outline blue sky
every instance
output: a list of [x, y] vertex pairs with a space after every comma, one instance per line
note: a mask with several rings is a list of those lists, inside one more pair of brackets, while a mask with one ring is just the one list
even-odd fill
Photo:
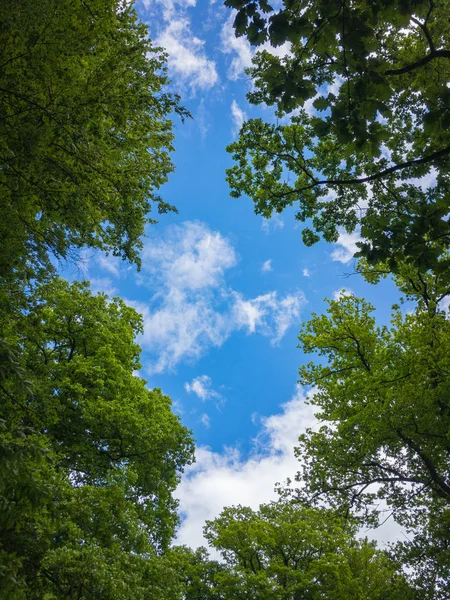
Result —
[[299, 327], [313, 313], [325, 310], [324, 297], [333, 298], [343, 288], [365, 297], [378, 307], [378, 320], [388, 322], [390, 305], [398, 299], [395, 289], [388, 281], [371, 287], [358, 276], [344, 277], [355, 269], [352, 256], [357, 235], [342, 234], [338, 244], [319, 244], [310, 249], [302, 246], [300, 226], [293, 218], [293, 209], [267, 222], [255, 215], [249, 198], [231, 199], [225, 180], [225, 170], [232, 162], [225, 150], [246, 117], [259, 116], [273, 118], [269, 110], [248, 106], [245, 97], [251, 84], [243, 69], [250, 64], [252, 51], [243, 39], [234, 38], [231, 13], [218, 2], [187, 0], [138, 1], [138, 13], [149, 25], [153, 39], [168, 50], [172, 90], [178, 92], [194, 118], [185, 124], [177, 123], [174, 159], [176, 170], [162, 190], [164, 200], [178, 207], [179, 214], [162, 215], [159, 224], [150, 226], [144, 248], [142, 272], [114, 258], [91, 253], [85, 254], [82, 269], [94, 289], [122, 297], [143, 314], [145, 333], [139, 341], [143, 348], [141, 374], [151, 387], [160, 387], [170, 396], [185, 425], [192, 429], [197, 443], [197, 461], [184, 478], [177, 493], [184, 520], [177, 540], [193, 547], [201, 542], [201, 528], [205, 518], [215, 518], [223, 506], [240, 503], [255, 506], [274, 497], [274, 483], [295, 475], [298, 463], [292, 449], [299, 434], [308, 426], [315, 426], [314, 410], [303, 402], [308, 391], [297, 387], [297, 368], [306, 358], [296, 346]]

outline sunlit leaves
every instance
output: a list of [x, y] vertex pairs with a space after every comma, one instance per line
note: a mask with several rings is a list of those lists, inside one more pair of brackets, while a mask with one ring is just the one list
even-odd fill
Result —
[[[86, 284], [72, 284], [56, 279], [32, 292], [16, 313], [3, 322], [1, 333], [22, 373], [13, 363], [1, 381], [0, 463], [7, 476], [2, 478], [0, 513], [2, 529], [2, 550], [17, 559], [17, 566], [6, 574], [29, 587], [29, 598], [40, 598], [47, 589], [76, 598], [70, 590], [83, 590], [84, 597], [127, 598], [135, 585], [137, 598], [141, 579], [151, 566], [147, 559], [167, 548], [177, 523], [176, 502], [172, 495], [184, 465], [192, 460], [192, 441], [189, 433], [172, 412], [170, 399], [157, 390], [149, 390], [136, 372], [139, 368], [139, 347], [133, 339], [141, 329], [141, 320], [135, 311], [118, 299], [110, 301], [104, 295], [92, 296]], [[21, 384], [25, 373], [27, 385]]]
[[[305, 352], [320, 354], [324, 360], [306, 364], [300, 368], [301, 383], [315, 386], [313, 402], [317, 407], [322, 426], [301, 436], [297, 453], [303, 465], [297, 479], [302, 482], [299, 494], [310, 501], [324, 501], [344, 513], [352, 509], [367, 523], [377, 522], [388, 515], [419, 536], [428, 537], [429, 557], [437, 564], [437, 579], [444, 588], [450, 561], [448, 550], [441, 545], [442, 532], [437, 526], [437, 514], [447, 514], [450, 503], [449, 458], [449, 440], [450, 414], [448, 400], [450, 387], [448, 358], [450, 354], [450, 323], [445, 314], [438, 310], [437, 302], [446, 292], [433, 287], [433, 277], [411, 273], [408, 279], [399, 280], [399, 284], [409, 294], [422, 296], [417, 313], [404, 315], [398, 310], [393, 315], [391, 327], [378, 327], [373, 316], [373, 307], [364, 301], [348, 295], [330, 303], [326, 314], [313, 316], [300, 333], [301, 346]], [[385, 501], [385, 512], [380, 512], [380, 500]]]
[[213, 521], [207, 522], [205, 534], [210, 543], [222, 554], [226, 568], [218, 576], [218, 589], [222, 591], [225, 598], [251, 599], [256, 597], [266, 600], [289, 600], [293, 598], [306, 598], [312, 600], [353, 598], [357, 600], [395, 599], [399, 593], [406, 598], [413, 598], [412, 593], [397, 570], [397, 566], [384, 554], [376, 550], [373, 544], [356, 541], [354, 524], [349, 520], [337, 518], [330, 510], [319, 510], [293, 502], [280, 501], [260, 506], [258, 511], [241, 506], [227, 508]]

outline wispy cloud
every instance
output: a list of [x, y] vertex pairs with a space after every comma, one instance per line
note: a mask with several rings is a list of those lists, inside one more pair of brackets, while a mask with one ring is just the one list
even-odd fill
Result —
[[90, 277], [90, 287], [93, 293], [103, 293], [109, 296], [113, 296], [117, 294], [118, 290], [114, 285], [113, 281], [107, 277]]
[[281, 216], [275, 213], [270, 219], [264, 218], [262, 220], [261, 228], [264, 232], [268, 234], [273, 231], [279, 230], [284, 228], [285, 224]]
[[235, 16], [234, 10], [223, 25], [221, 33], [221, 51], [232, 56], [231, 62], [229, 66], [227, 75], [229, 79], [236, 80], [243, 76], [245, 69], [251, 66], [252, 58], [252, 52], [250, 44], [245, 37], [241, 37], [237, 38], [233, 27], [233, 23]]
[[156, 6], [158, 7], [158, 10], [163, 9], [163, 13], [162, 16], [165, 21], [169, 21], [173, 19], [177, 12], [185, 10], [196, 6], [196, 0], [143, 0], [143, 3], [146, 9], [150, 11]]
[[210, 426], [210, 418], [207, 413], [202, 413], [202, 415], [200, 417], [200, 421], [203, 426], [208, 429]]
[[273, 260], [269, 259], [262, 264], [261, 271], [264, 273], [272, 271], [272, 261]]
[[113, 276], [117, 278], [120, 274], [121, 263], [124, 262], [120, 258], [112, 255], [107, 255], [100, 253], [95, 257], [99, 266], [103, 270], [105, 270]]
[[231, 112], [233, 124], [232, 132], [233, 136], [237, 136], [243, 124], [247, 117], [245, 113], [239, 106], [235, 100], [233, 100], [231, 106]]
[[282, 299], [278, 299], [277, 292], [274, 291], [251, 299], [245, 299], [238, 293], [234, 291], [235, 301], [233, 308], [234, 320], [238, 328], [244, 328], [249, 335], [258, 332], [271, 338], [271, 343], [274, 345], [278, 344], [284, 336], [287, 330], [293, 323], [298, 322], [300, 313], [300, 309], [306, 301], [304, 295], [300, 293], [289, 295]]

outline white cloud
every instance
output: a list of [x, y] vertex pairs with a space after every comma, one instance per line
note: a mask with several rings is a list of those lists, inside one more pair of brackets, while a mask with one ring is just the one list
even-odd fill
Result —
[[[252, 58], [255, 54], [245, 36], [236, 37], [233, 23], [237, 12], [233, 10], [224, 24], [221, 33], [221, 49], [223, 53], [232, 55], [232, 59], [228, 69], [228, 78], [232, 80], [236, 80], [243, 76], [247, 68], [251, 67], [252, 63]], [[258, 48], [258, 50], [264, 50], [273, 55], [281, 58], [287, 56], [291, 53], [291, 42], [286, 42], [280, 46], [274, 47], [267, 42]]]
[[235, 301], [233, 308], [234, 316], [234, 320], [238, 328], [245, 328], [248, 334], [258, 332], [271, 338], [271, 343], [275, 345], [280, 342], [289, 327], [299, 319], [300, 309], [306, 301], [303, 293], [299, 292], [289, 295], [282, 299], [278, 300], [277, 292], [273, 291], [255, 298], [246, 300], [238, 293], [234, 291]]
[[192, 24], [188, 11], [196, 6], [196, 0], [144, 0], [144, 5], [147, 11], [147, 18], [154, 30], [152, 36], [155, 41], [155, 46], [161, 46], [168, 52], [168, 59], [169, 73], [178, 88], [185, 88], [194, 94], [199, 90], [204, 91], [213, 87], [219, 80], [215, 62], [208, 58], [205, 47], [205, 41], [194, 35], [192, 31]]
[[200, 421], [205, 428], [209, 428], [210, 426], [210, 417], [205, 413], [203, 413], [200, 418]]
[[305, 395], [299, 386], [292, 399], [281, 407], [281, 413], [261, 419], [261, 429], [255, 441], [253, 450], [248, 457], [242, 457], [237, 448], [225, 448], [222, 453], [212, 451], [206, 447], [198, 447], [196, 451], [196, 463], [187, 470], [176, 492], [180, 502], [180, 510], [183, 518], [176, 542], [194, 547], [206, 544], [201, 533], [205, 520], [216, 518], [225, 506], [242, 504], [256, 509], [262, 503], [276, 499], [274, 484], [294, 477], [299, 467], [298, 461], [294, 456], [293, 448], [297, 444], [298, 436], [305, 431], [307, 427], [314, 427], [317, 423], [312, 406], [305, 404]]
[[183, 292], [173, 291], [163, 299], [163, 302], [152, 311], [149, 305], [142, 303], [128, 302], [143, 314], [144, 326], [144, 333], [139, 340], [142, 346], [157, 358], [147, 366], [150, 373], [159, 373], [173, 369], [182, 360], [194, 360], [198, 358], [209, 348], [221, 346], [229, 335], [229, 328], [226, 317], [209, 306], [210, 299], [190, 296]]
[[111, 279], [106, 277], [100, 277], [96, 278], [94, 277], [89, 279], [90, 287], [93, 293], [104, 293], [110, 296], [114, 296], [118, 291], [116, 287], [115, 288]]
[[231, 112], [233, 123], [233, 127], [232, 132], [234, 136], [237, 136], [243, 124], [247, 117], [245, 113], [239, 106], [235, 100], [233, 100], [231, 106]]
[[143, 0], [145, 8], [148, 10], [154, 9], [155, 5], [158, 7], [158, 14], [160, 14], [160, 8], [163, 7], [163, 12], [162, 17], [165, 21], [169, 21], [173, 20], [176, 15], [181, 12], [184, 12], [186, 9], [191, 8], [196, 6], [196, 0]]
[[327, 85], [325, 96], [326, 96], [331, 93], [337, 97], [340, 89], [345, 80], [344, 78], [337, 74], [332, 85]]
[[121, 259], [117, 257], [112, 255], [98, 254], [97, 257], [97, 261], [101, 269], [105, 270], [115, 277], [119, 277], [120, 273]]
[[298, 321], [301, 307], [305, 301], [303, 294], [298, 291], [281, 297], [274, 291], [249, 299], [232, 289], [226, 282], [226, 272], [237, 264], [237, 256], [229, 241], [219, 233], [211, 231], [206, 225], [196, 222], [187, 222], [180, 226], [169, 227], [164, 238], [148, 240], [142, 252], [142, 270], [137, 281], [157, 291], [148, 303], [132, 301], [128, 302], [143, 314], [144, 334], [139, 340], [143, 348], [158, 358], [148, 367], [152, 373], [173, 369], [181, 360], [195, 360], [211, 347], [220, 347], [232, 333], [240, 330], [269, 337], [272, 344], [279, 343], [290, 325]]
[[354, 255], [358, 250], [356, 243], [362, 240], [361, 236], [356, 232], [349, 234], [342, 230], [341, 231], [338, 240], [336, 244], [338, 247], [331, 253], [331, 257], [333, 261], [340, 262], [344, 264], [348, 264], [352, 260]]
[[193, 379], [191, 383], [186, 382], [184, 386], [186, 391], [189, 393], [195, 393], [201, 400], [205, 401], [211, 398], [218, 398], [220, 395], [212, 389], [212, 382], [210, 377], [206, 375], [202, 375]]
[[314, 103], [316, 99], [320, 97], [317, 93], [314, 97], [307, 99], [302, 108], [306, 112], [308, 116], [312, 117], [318, 115], [319, 111], [314, 107]]
[[252, 56], [251, 46], [245, 37], [236, 37], [233, 27], [233, 23], [235, 16], [235, 12], [232, 13], [224, 24], [221, 33], [221, 49], [224, 53], [233, 55], [228, 71], [228, 78], [232, 80], [236, 80], [244, 74], [245, 69], [251, 66]]
[[264, 232], [268, 234], [272, 231], [283, 229], [285, 224], [281, 216], [275, 213], [270, 219], [264, 218], [262, 220], [261, 228]]
[[264, 50], [276, 57], [283, 58], [291, 55], [291, 50], [292, 44], [288, 41], [279, 46], [272, 46], [269, 42], [265, 42], [262, 46], [260, 46], [259, 50]]
[[170, 290], [174, 291], [191, 290], [200, 290], [204, 288], [217, 287], [222, 284], [225, 271], [236, 264], [237, 256], [229, 241], [218, 232], [212, 232], [205, 224], [198, 222], [186, 222], [182, 225], [168, 228], [165, 239], [148, 241], [142, 252], [143, 271], [151, 276], [152, 282], [156, 278]]
[[272, 343], [275, 344], [279, 343], [284, 336], [289, 327], [298, 321], [300, 313], [300, 308], [306, 303], [306, 299], [303, 293], [300, 292], [293, 295], [289, 295], [282, 299], [274, 309], [275, 313], [276, 337], [272, 339]]
[[446, 312], [450, 312], [450, 295], [447, 295], [440, 301], [438, 305], [440, 311], [441, 310]]
[[304, 268], [302, 272], [302, 273], [304, 277], [308, 277], [308, 278], [310, 277], [310, 273], [308, 268]]
[[[293, 448], [297, 445], [299, 436], [309, 428], [315, 429], [320, 425], [314, 414], [317, 408], [304, 402], [313, 396], [313, 390], [306, 395], [301, 387], [297, 386], [295, 393], [290, 401], [282, 405], [279, 413], [261, 419], [261, 428], [254, 441], [253, 449], [247, 457], [242, 456], [237, 447], [225, 447], [222, 452], [215, 452], [204, 446], [196, 447], [196, 462], [187, 469], [175, 493], [178, 499], [182, 521], [175, 542], [194, 548], [208, 545], [202, 534], [205, 521], [217, 518], [224, 507], [241, 504], [256, 510], [261, 504], [276, 500], [275, 483], [284, 483], [288, 478], [293, 479], [300, 468], [299, 460], [294, 456]], [[361, 529], [360, 535], [377, 541], [383, 547], [386, 542], [395, 542], [404, 535], [404, 530], [390, 518], [381, 526], [376, 529]], [[253, 414], [250, 419], [255, 422], [256, 418]]]
[[271, 259], [267, 259], [262, 265], [261, 270], [263, 273], [272, 271], [272, 261]]
[[211, 117], [210, 113], [206, 107], [204, 98], [202, 98], [198, 105], [197, 111], [194, 117], [194, 124], [196, 124], [200, 132], [202, 140], [206, 139], [206, 136], [210, 129]]
[[160, 34], [156, 40], [155, 44], [164, 47], [167, 51], [169, 68], [178, 83], [180, 82], [194, 92], [199, 89], [204, 91], [213, 87], [219, 80], [214, 61], [207, 58], [204, 47], [205, 42], [192, 35], [190, 28], [190, 22], [186, 17], [179, 16], [170, 21], [167, 26]]
[[428, 173], [422, 177], [418, 178], [413, 178], [406, 180], [406, 182], [414, 185], [422, 189], [422, 190], [426, 190], [435, 187], [437, 183], [437, 175], [438, 173], [435, 167], [431, 167]]

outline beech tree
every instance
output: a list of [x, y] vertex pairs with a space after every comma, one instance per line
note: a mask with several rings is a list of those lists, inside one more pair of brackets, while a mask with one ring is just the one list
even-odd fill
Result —
[[4, 0], [0, 6], [0, 113], [0, 200], [2, 209], [0, 275], [16, 277], [30, 267], [50, 267], [49, 257], [66, 258], [76, 249], [87, 245], [107, 251], [139, 264], [139, 251], [145, 224], [154, 221], [148, 215], [154, 205], [160, 214], [173, 209], [156, 192], [173, 168], [169, 155], [172, 149], [173, 136], [170, 116], [174, 111], [183, 117], [188, 114], [179, 104], [178, 96], [166, 92], [165, 54], [150, 42], [147, 28], [137, 17], [131, 3], [125, 0], [44, 0], [38, 3], [28, 0]]
[[168, 570], [156, 559], [168, 546], [178, 520], [173, 492], [183, 469], [193, 458], [193, 443], [190, 434], [172, 412], [170, 400], [157, 389], [149, 390], [144, 380], [134, 373], [139, 369], [139, 347], [133, 340], [142, 327], [141, 317], [119, 299], [108, 300], [104, 295], [92, 296], [87, 285], [56, 279], [30, 293], [26, 306], [19, 307], [1, 326], [3, 369], [0, 373], [0, 469], [0, 549], [1, 565], [0, 590], [9, 598], [155, 598], [173, 598]]
[[256, 213], [269, 217], [291, 205], [297, 207], [296, 218], [308, 224], [303, 233], [304, 242], [310, 246], [322, 235], [326, 241], [336, 242], [340, 227], [350, 232], [360, 225], [363, 238], [358, 255], [373, 263], [387, 260], [391, 270], [396, 271], [399, 261], [412, 263], [423, 272], [436, 267], [449, 244], [450, 227], [447, 215], [449, 211], [450, 103], [450, 27], [448, 17], [450, 6], [447, 0], [344, 0], [318, 1], [286, 0], [275, 11], [266, 0], [226, 0], [225, 4], [236, 9], [235, 30], [255, 45], [268, 41], [276, 47], [286, 43], [286, 52], [277, 57], [265, 50], [257, 53], [249, 70], [255, 88], [247, 96], [252, 104], [274, 106], [277, 121], [250, 120], [244, 123], [238, 140], [228, 147], [236, 164], [227, 172], [232, 196], [248, 195], [254, 201]]

